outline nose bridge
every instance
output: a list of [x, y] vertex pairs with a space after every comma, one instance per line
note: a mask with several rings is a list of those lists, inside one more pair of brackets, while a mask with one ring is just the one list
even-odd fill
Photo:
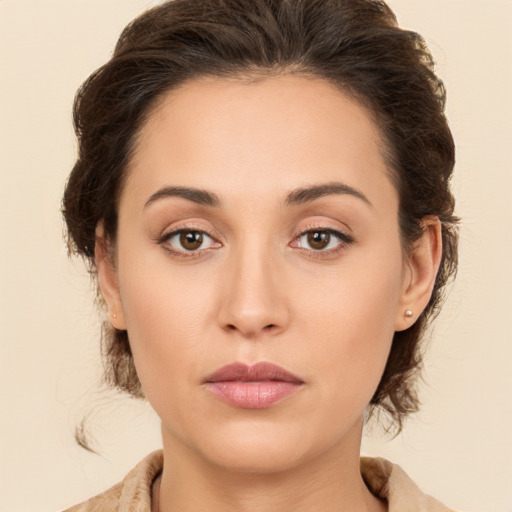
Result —
[[288, 309], [281, 285], [279, 268], [278, 255], [272, 246], [271, 242], [255, 234], [251, 234], [244, 237], [233, 250], [229, 258], [229, 277], [225, 283], [224, 295], [219, 314], [219, 319], [223, 327], [231, 330], [235, 330], [246, 336], [254, 337], [263, 332], [274, 333], [281, 331], [286, 327], [288, 320]]

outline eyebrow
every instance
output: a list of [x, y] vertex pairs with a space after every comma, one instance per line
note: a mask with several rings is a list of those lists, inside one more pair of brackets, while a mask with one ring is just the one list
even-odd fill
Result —
[[295, 189], [288, 195], [285, 204], [289, 206], [303, 204], [311, 202], [319, 198], [330, 195], [350, 195], [359, 199], [371, 206], [373, 205], [364, 194], [358, 190], [350, 186], [340, 182], [330, 182], [325, 184], [315, 185], [308, 187]]
[[151, 195], [144, 205], [144, 209], [156, 201], [164, 198], [173, 197], [180, 197], [189, 200], [198, 204], [213, 207], [220, 207], [221, 202], [218, 196], [211, 192], [205, 190], [186, 187], [180, 187], [172, 186], [159, 189], [158, 191]]
[[[372, 206], [371, 202], [363, 193], [348, 185], [338, 182], [329, 182], [329, 183], [300, 188], [295, 189], [288, 194], [284, 205], [291, 206], [309, 203], [319, 198], [331, 195], [350, 195], [359, 199]], [[187, 187], [175, 186], [168, 186], [160, 189], [152, 195], [145, 203], [144, 208], [158, 200], [170, 197], [180, 197], [201, 205], [220, 208], [221, 202], [219, 196], [212, 192], [206, 190]]]

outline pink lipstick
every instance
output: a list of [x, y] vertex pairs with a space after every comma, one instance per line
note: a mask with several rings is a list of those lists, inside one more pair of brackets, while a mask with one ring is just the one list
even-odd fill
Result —
[[222, 367], [206, 378], [204, 382], [208, 390], [222, 400], [236, 407], [254, 409], [261, 409], [267, 407], [298, 390], [305, 383], [300, 378], [278, 366], [267, 362], [261, 362], [251, 366], [238, 362]]

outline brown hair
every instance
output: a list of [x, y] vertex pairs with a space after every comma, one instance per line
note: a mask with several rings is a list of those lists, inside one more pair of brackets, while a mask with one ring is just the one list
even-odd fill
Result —
[[[395, 16], [384, 2], [376, 0], [174, 0], [149, 10], [129, 24], [121, 35], [111, 59], [88, 78], [78, 91], [74, 107], [74, 122], [79, 144], [78, 157], [68, 181], [63, 200], [63, 213], [67, 224], [70, 250], [86, 257], [94, 274], [95, 227], [103, 219], [107, 239], [115, 243], [117, 224], [117, 207], [127, 163], [130, 159], [138, 130], [162, 95], [188, 80], [204, 76], [263, 76], [287, 72], [323, 78], [355, 98], [372, 113], [387, 147], [388, 166], [399, 195], [399, 219], [404, 249], [409, 250], [422, 233], [421, 219], [429, 215], [437, 215], [442, 223], [443, 254], [433, 293], [427, 308], [409, 329], [395, 333], [388, 362], [379, 385], [371, 401], [372, 411], [378, 407], [390, 414], [399, 433], [405, 415], [418, 409], [418, 399], [414, 383], [421, 364], [420, 340], [428, 322], [437, 312], [444, 286], [455, 273], [457, 264], [457, 238], [454, 200], [448, 186], [454, 163], [454, 143], [444, 114], [445, 92], [443, 84], [435, 75], [433, 60], [421, 36], [398, 27]], [[107, 383], [136, 397], [144, 396], [134, 366], [127, 331], [111, 330], [107, 321], [104, 325], [102, 349]]]

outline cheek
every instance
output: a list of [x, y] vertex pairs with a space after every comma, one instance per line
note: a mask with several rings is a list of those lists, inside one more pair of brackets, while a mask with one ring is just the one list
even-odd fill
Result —
[[184, 267], [176, 270], [160, 254], [156, 257], [150, 252], [138, 255], [133, 252], [119, 262], [119, 277], [123, 310], [135, 364], [144, 391], [150, 402], [156, 405], [170, 392], [179, 391], [192, 383], [191, 379], [199, 374], [201, 359], [198, 354], [207, 357], [212, 348], [205, 335], [205, 326], [214, 322], [211, 306], [213, 302], [212, 295], [216, 287], [200, 273]]
[[[400, 248], [390, 251], [380, 250], [381, 257], [377, 260], [372, 256], [373, 250], [366, 255], [361, 252], [354, 261], [348, 261], [319, 286], [312, 287], [313, 293], [296, 293], [298, 310], [302, 311], [299, 328], [305, 335], [305, 342], [313, 340], [315, 349], [311, 355], [316, 362], [315, 374], [322, 377], [318, 382], [321, 387], [325, 381], [325, 393], [333, 402], [341, 405], [344, 400], [358, 401], [357, 408], [368, 403], [377, 387], [385, 367], [393, 338], [395, 316], [402, 285], [402, 266]], [[304, 351], [312, 350], [304, 345]]]

